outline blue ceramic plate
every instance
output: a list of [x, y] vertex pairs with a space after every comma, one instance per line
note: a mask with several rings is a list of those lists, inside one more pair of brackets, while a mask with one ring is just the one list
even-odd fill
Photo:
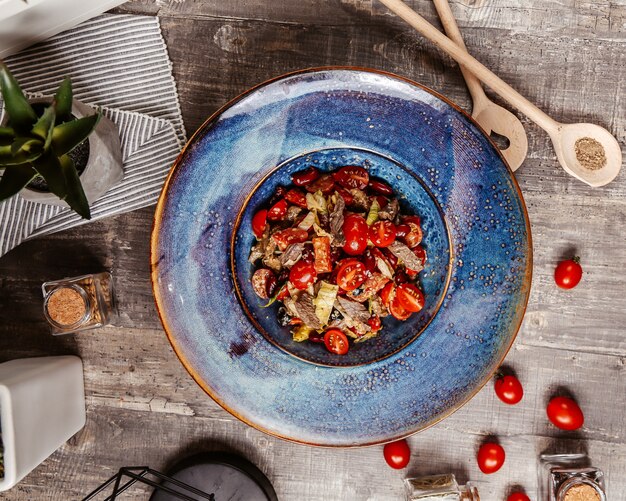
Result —
[[[303, 71], [275, 79], [241, 95], [209, 119], [195, 134], [173, 167], [157, 206], [151, 249], [153, 291], [164, 328], [179, 358], [200, 386], [229, 412], [262, 431], [297, 442], [328, 446], [352, 446], [386, 442], [417, 432], [444, 418], [472, 397], [498, 367], [510, 347], [521, 324], [529, 293], [532, 265], [529, 223], [519, 187], [493, 144], [466, 114], [437, 94], [407, 79], [376, 71], [332, 68]], [[326, 355], [301, 352], [307, 345], [294, 346], [273, 325], [272, 315], [259, 310], [246, 289], [250, 269], [244, 261], [250, 248], [249, 215], [276, 185], [288, 180], [288, 173], [312, 162], [330, 170], [346, 159], [361, 162], [403, 194], [407, 209], [426, 212], [430, 267], [421, 281], [431, 301], [425, 315], [415, 319], [410, 328], [392, 327], [392, 341], [366, 349], [344, 367], [327, 367]], [[241, 232], [234, 234], [240, 221]], [[231, 241], [237, 242], [231, 254]]]

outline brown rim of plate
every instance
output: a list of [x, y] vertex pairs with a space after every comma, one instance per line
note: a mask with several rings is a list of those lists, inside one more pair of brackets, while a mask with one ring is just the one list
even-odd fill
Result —
[[[364, 447], [384, 444], [405, 438], [428, 429], [448, 417], [461, 408], [475, 396], [488, 382], [507, 356], [519, 332], [528, 304], [532, 280], [533, 258], [531, 227], [527, 208], [519, 185], [506, 160], [493, 140], [471, 116], [457, 105], [439, 93], [413, 80], [381, 70], [351, 66], [323, 66], [297, 70], [269, 79], [250, 88], [229, 101], [212, 114], [193, 134], [176, 159], [165, 181], [155, 209], [151, 236], [150, 255], [151, 283], [157, 312], [169, 341], [178, 358], [194, 380], [218, 405], [235, 417], [253, 428], [272, 436], [295, 443], [326, 448], [343, 448]], [[160, 220], [167, 195], [167, 189], [186, 154], [187, 148], [227, 109], [248, 95], [260, 88], [282, 79], [301, 74], [338, 70], [373, 73], [406, 82], [427, 92], [441, 100], [460, 113], [482, 133], [493, 147], [510, 173], [514, 187], [519, 197], [525, 218], [525, 225], [528, 238], [527, 256], [529, 265], [526, 270], [523, 282], [528, 291], [522, 307], [518, 304], [518, 311], [522, 310], [518, 324], [508, 346], [494, 368], [468, 397], [420, 429], [405, 433], [389, 440], [378, 440], [366, 443], [344, 445], [318, 444], [295, 439], [263, 428], [240, 415], [228, 407], [199, 377], [181, 353], [176, 344], [159, 305], [160, 299], [157, 289], [155, 277], [158, 261], [154, 262], [155, 251], [157, 247]]]
[[422, 179], [395, 159], [372, 150], [361, 148], [346, 148], [355, 151], [361, 151], [375, 154], [385, 158], [396, 165], [414, 179], [426, 192], [431, 199], [441, 218], [448, 240], [448, 246], [449, 256], [445, 280], [442, 291], [432, 314], [422, 328], [416, 331], [410, 339], [395, 349], [370, 361], [347, 364], [328, 364], [307, 359], [290, 351], [276, 341], [260, 324], [252, 314], [240, 288], [235, 270], [236, 262], [234, 250], [236, 237], [246, 208], [255, 192], [262, 186], [265, 181], [286, 164], [302, 156], [335, 148], [322, 148], [297, 155], [282, 162], [268, 171], [257, 183], [246, 197], [236, 216], [231, 237], [230, 268], [236, 295], [244, 311], [258, 332], [262, 334], [264, 338], [287, 354], [307, 363], [324, 367], [344, 369], [367, 365], [381, 361], [398, 353], [418, 338], [427, 328], [437, 315], [444, 301], [451, 280], [454, 261], [454, 249], [452, 243], [452, 237], [443, 210], [430, 189], [425, 184]]

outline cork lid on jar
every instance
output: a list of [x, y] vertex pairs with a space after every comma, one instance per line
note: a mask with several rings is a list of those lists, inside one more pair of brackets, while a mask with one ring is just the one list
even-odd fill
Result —
[[75, 326], [84, 322], [88, 317], [88, 299], [85, 293], [81, 288], [72, 285], [59, 287], [52, 291], [46, 299], [44, 307], [44, 312], [49, 321], [56, 325], [64, 327]]

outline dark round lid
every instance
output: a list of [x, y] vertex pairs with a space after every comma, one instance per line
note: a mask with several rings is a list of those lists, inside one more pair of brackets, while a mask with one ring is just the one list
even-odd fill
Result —
[[[217, 452], [213, 453], [205, 453], [190, 457], [175, 466], [167, 475], [174, 479], [187, 484], [208, 494], [214, 494], [216, 501], [278, 501], [277, 495], [268, 479], [255, 465], [239, 456], [233, 454]], [[160, 490], [155, 490], [149, 501], [181, 501], [178, 497]], [[195, 500], [206, 501], [206, 499], [191, 493], [184, 493]], [[163, 483], [174, 490], [180, 490], [170, 483]]]

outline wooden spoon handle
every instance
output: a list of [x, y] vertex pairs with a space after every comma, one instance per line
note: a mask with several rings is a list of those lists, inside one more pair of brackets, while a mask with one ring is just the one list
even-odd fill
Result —
[[[433, 0], [436, 9], [447, 36], [459, 46], [467, 52], [467, 48], [450, 7], [448, 0]], [[479, 79], [464, 66], [460, 65], [461, 71], [471, 96], [474, 103], [474, 109], [481, 108], [486, 96]]]
[[520, 94], [472, 56], [409, 7], [401, 0], [379, 0], [385, 5], [419, 32], [437, 45], [460, 64], [466, 67], [480, 80], [510, 104], [516, 108], [551, 135], [557, 133], [561, 125]]

